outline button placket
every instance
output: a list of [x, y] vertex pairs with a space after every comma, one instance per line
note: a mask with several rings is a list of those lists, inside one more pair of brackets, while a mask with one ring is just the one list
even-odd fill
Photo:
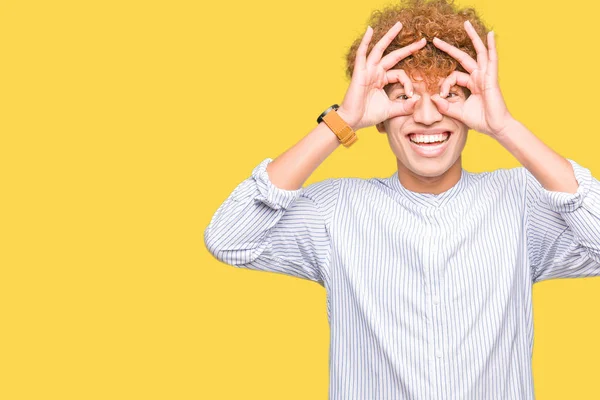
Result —
[[439, 244], [439, 224], [437, 220], [437, 213], [439, 213], [439, 205], [436, 203], [436, 208], [432, 209], [432, 212], [430, 216], [430, 222], [432, 227], [431, 246], [431, 258], [430, 262], [431, 276], [431, 304], [433, 321], [437, 326], [434, 327], [434, 342], [435, 356], [437, 360], [442, 359], [443, 355], [443, 328], [442, 320], [440, 317], [441, 309], [439, 306], [440, 302], [440, 298], [439, 294], [440, 290], [440, 283], [437, 279], [439, 276], [439, 252], [438, 248]]

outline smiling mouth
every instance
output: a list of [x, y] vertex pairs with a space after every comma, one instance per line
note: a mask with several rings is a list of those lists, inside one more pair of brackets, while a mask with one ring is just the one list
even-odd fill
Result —
[[406, 135], [409, 139], [409, 141], [416, 145], [423, 147], [434, 147], [441, 144], [445, 143], [449, 140], [452, 135], [452, 131], [447, 131], [442, 135], [447, 135], [445, 139], [437, 141], [431, 142], [418, 142], [414, 140], [415, 135], [413, 134]]

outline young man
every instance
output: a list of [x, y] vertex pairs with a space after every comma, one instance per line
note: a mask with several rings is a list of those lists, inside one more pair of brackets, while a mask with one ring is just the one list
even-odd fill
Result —
[[[545, 279], [600, 276], [600, 184], [587, 169], [551, 150], [508, 112], [498, 85], [498, 62], [494, 38], [472, 9], [458, 10], [443, 0], [428, 2], [414, 0], [372, 15], [372, 27], [352, 46], [348, 59], [353, 78], [339, 109], [330, 109], [314, 130], [275, 160], [266, 157], [235, 189], [216, 212], [205, 232], [205, 245], [216, 258], [233, 266], [283, 273], [318, 282], [326, 288], [328, 317], [331, 329], [329, 399], [534, 399], [531, 363], [533, 343], [532, 284]], [[315, 168], [342, 143], [348, 147], [355, 143], [355, 130], [374, 125], [387, 136], [399, 168], [391, 177], [366, 179], [352, 178], [329, 179], [302, 187]], [[470, 129], [492, 136], [517, 158], [523, 167], [473, 174], [461, 168], [461, 155]]]

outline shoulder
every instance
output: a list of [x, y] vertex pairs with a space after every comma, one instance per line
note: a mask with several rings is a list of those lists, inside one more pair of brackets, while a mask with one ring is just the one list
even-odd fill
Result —
[[[341, 204], [347, 206], [355, 200], [365, 197], [364, 195], [388, 186], [389, 178], [369, 178], [347, 177], [341, 177], [337, 178], [330, 178], [312, 183], [304, 187], [301, 196], [312, 200], [319, 208], [329, 222], [335, 213], [336, 208]], [[367, 198], [373, 199], [372, 196]]]
[[471, 172], [470, 175], [473, 184], [506, 189], [517, 189], [522, 188], [525, 183], [525, 168], [521, 167], [516, 167], [514, 168], [501, 168], [491, 171], [475, 173]]
[[476, 173], [471, 173], [470, 188], [473, 196], [483, 203], [511, 205], [511, 209], [521, 209], [526, 195], [526, 179], [523, 166], [514, 168], [501, 168], [491, 171]]
[[311, 183], [304, 187], [300, 196], [300, 202], [303, 199], [312, 203], [325, 220], [327, 225], [329, 225], [335, 212], [338, 202], [340, 190], [340, 178], [329, 178], [323, 180]]
[[389, 178], [369, 178], [347, 177], [342, 177], [338, 178], [330, 178], [309, 184], [304, 188], [303, 195], [313, 198], [317, 200], [335, 195], [346, 194], [350, 192], [363, 190], [375, 187], [388, 185]]

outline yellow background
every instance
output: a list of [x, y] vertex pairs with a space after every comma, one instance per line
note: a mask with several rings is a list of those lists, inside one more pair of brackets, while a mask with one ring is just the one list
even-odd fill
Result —
[[[203, 233], [217, 207], [263, 158], [276, 157], [314, 128], [316, 115], [333, 103], [340, 103], [349, 82], [344, 75], [344, 55], [352, 40], [364, 33], [369, 13], [386, 2], [269, 1], [35, 1], [13, 0], [0, 3], [1, 236], [0, 256], [0, 399], [327, 399], [329, 330], [326, 317], [325, 289], [315, 283], [280, 274], [237, 269], [219, 262], [204, 248]], [[571, 3], [478, 0], [472, 3], [496, 33], [500, 62], [500, 83], [510, 111], [553, 149], [588, 168], [600, 178], [597, 59], [598, 6], [591, 2]], [[535, 345], [533, 363], [536, 394], [539, 399], [599, 399], [598, 364], [600, 357], [600, 278], [544, 281], [534, 286]], [[340, 146], [317, 170], [306, 184], [330, 177], [390, 176], [396, 163], [384, 137], [372, 127], [359, 131], [360, 141], [349, 150]], [[472, 130], [463, 156], [465, 169], [476, 172], [520, 166], [505, 149], [488, 137]]]

